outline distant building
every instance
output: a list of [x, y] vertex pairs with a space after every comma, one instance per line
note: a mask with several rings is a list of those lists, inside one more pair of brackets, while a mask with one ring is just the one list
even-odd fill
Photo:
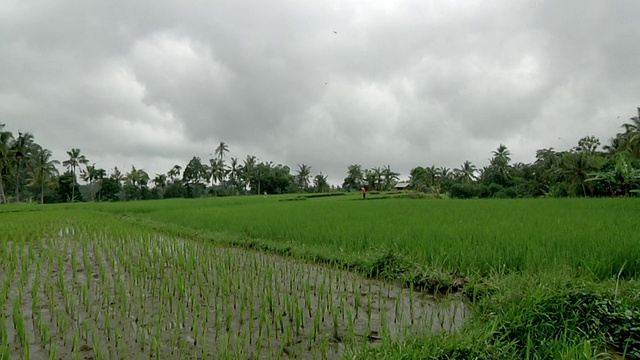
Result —
[[398, 182], [394, 187], [395, 190], [407, 190], [410, 184], [410, 182], [404, 181], [400, 181], [402, 182]]

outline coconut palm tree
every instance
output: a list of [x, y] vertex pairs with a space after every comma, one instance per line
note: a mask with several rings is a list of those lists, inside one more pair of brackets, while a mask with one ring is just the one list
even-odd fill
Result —
[[598, 157], [582, 152], [567, 152], [562, 154], [558, 165], [554, 171], [554, 175], [561, 179], [563, 184], [566, 184], [568, 195], [578, 195], [587, 196], [587, 191], [593, 193], [592, 182], [588, 180], [593, 173], [601, 171], [601, 164]]
[[52, 153], [50, 150], [42, 148], [41, 146], [36, 144], [32, 149], [32, 155], [30, 160], [28, 166], [32, 174], [31, 184], [34, 186], [39, 186], [40, 190], [40, 201], [42, 205], [44, 202], [45, 185], [49, 184], [52, 177], [58, 173], [56, 166], [61, 163], [57, 160], [51, 160]]
[[510, 156], [511, 154], [510, 152], [505, 145], [501, 144], [500, 144], [498, 148], [496, 150], [492, 151], [493, 156], [496, 161], [502, 161], [508, 164], [511, 160]]
[[434, 187], [436, 184], [437, 178], [438, 180], [440, 170], [434, 165], [431, 166], [426, 168], [425, 169], [426, 173], [426, 177], [427, 183], [429, 187]]
[[310, 181], [309, 179], [311, 167], [305, 164], [301, 164], [303, 165], [297, 165], [298, 167], [297, 173], [296, 177], [297, 183], [301, 190], [305, 190], [308, 188]]
[[452, 178], [452, 173], [450, 168], [442, 166], [443, 167], [440, 167], [436, 168], [435, 173], [436, 180], [437, 180], [442, 183], [443, 182]]
[[219, 146], [215, 149], [215, 153], [218, 157], [219, 160], [223, 160], [225, 153], [229, 152], [229, 150], [228, 145], [223, 142], [220, 142]]
[[459, 169], [455, 169], [454, 171], [459, 178], [464, 182], [471, 182], [477, 179], [475, 175], [476, 171], [476, 166], [471, 163], [471, 162], [467, 160], [463, 163]]
[[625, 132], [633, 132], [635, 133], [640, 132], [640, 107], [637, 108], [638, 114], [638, 116], [630, 118], [631, 122], [630, 123], [626, 123], [621, 126], [625, 129]]
[[625, 130], [624, 137], [625, 140], [623, 145], [623, 150], [628, 150], [634, 159], [640, 157], [640, 107], [637, 108], [638, 112], [638, 116], [630, 118], [631, 122], [623, 124], [622, 126]]
[[11, 156], [10, 155], [11, 142], [13, 138], [12, 133], [7, 131], [3, 131], [5, 124], [0, 124], [0, 198], [2, 203], [6, 203], [6, 195], [5, 197], [3, 178], [5, 173], [7, 173], [10, 165]]
[[156, 175], [153, 180], [154, 186], [160, 190], [160, 196], [164, 196], [165, 189], [167, 185], [167, 175], [165, 174], [156, 174]]
[[18, 136], [13, 143], [11, 149], [16, 166], [16, 202], [20, 202], [20, 175], [23, 163], [28, 157], [30, 153], [31, 148], [33, 144], [33, 135], [29, 133], [25, 133], [19, 132]]
[[254, 174], [256, 170], [257, 160], [256, 156], [251, 155], [247, 155], [244, 161], [244, 164], [242, 168], [243, 169], [242, 174], [242, 179], [244, 180], [245, 184], [246, 185], [250, 185], [254, 176]]
[[86, 182], [88, 182], [89, 186], [89, 192], [90, 200], [94, 200], [93, 182], [97, 179], [97, 174], [95, 170], [96, 170], [95, 163], [92, 165], [87, 165], [85, 169], [86, 170], [81, 170], [81, 175], [80, 177]]
[[315, 176], [313, 182], [314, 180], [315, 190], [317, 192], [324, 192], [328, 190], [329, 186], [327, 180], [327, 176], [322, 174], [322, 171], [321, 173]]
[[125, 177], [123, 173], [119, 170], [117, 166], [115, 167], [114, 168], [111, 177], [111, 178], [117, 182], [118, 186], [122, 185], [123, 180], [124, 182]]
[[75, 202], [75, 187], [77, 183], [76, 176], [76, 168], [80, 168], [81, 164], [86, 166], [90, 161], [84, 155], [80, 154], [80, 149], [76, 148], [72, 148], [70, 151], [66, 151], [70, 159], [63, 161], [63, 166], [67, 167], [67, 169], [71, 171], [73, 175], [72, 194], [71, 202]]
[[370, 169], [365, 169], [363, 175], [367, 185], [368, 189], [374, 189], [378, 191], [381, 190], [382, 178], [382, 171], [380, 167], [375, 167]]
[[225, 166], [223, 160], [218, 158], [219, 159], [210, 159], [209, 176], [211, 180], [211, 186], [214, 187], [214, 182], [218, 182], [222, 185], [224, 185], [224, 180], [226, 177], [226, 171]]
[[556, 153], [552, 147], [536, 150], [536, 161], [534, 162], [535, 172], [535, 176], [543, 188], [544, 193], [548, 192], [551, 186], [555, 181], [556, 175], [558, 175], [556, 170], [561, 161], [561, 154], [557, 152]]
[[106, 170], [102, 168], [97, 168], [93, 171], [95, 172], [95, 176], [98, 181], [98, 201], [101, 201], [101, 196], [103, 183], [104, 179], [106, 176]]
[[493, 157], [490, 161], [490, 168], [494, 171], [498, 178], [501, 185], [506, 185], [511, 178], [509, 162], [511, 161], [510, 152], [505, 145], [501, 144], [496, 150], [492, 152]]
[[167, 176], [171, 179], [172, 183], [174, 179], [175, 178], [179, 176], [180, 176], [182, 170], [181, 166], [177, 165], [174, 165], [172, 169], [171, 169], [167, 172]]
[[227, 170], [229, 176], [229, 180], [233, 187], [237, 195], [237, 190], [240, 185], [242, 178], [243, 171], [242, 166], [238, 164], [238, 159], [232, 157], [230, 164]]
[[150, 178], [148, 174], [145, 170], [141, 169], [137, 169], [132, 164], [132, 169], [129, 173], [125, 175], [125, 188], [129, 188], [127, 196], [131, 199], [135, 200], [143, 198], [143, 190], [146, 188]]
[[385, 166], [387, 167], [383, 167], [381, 174], [383, 179], [384, 187], [385, 190], [390, 190], [396, 183], [398, 179], [399, 181], [399, 176], [400, 174], [391, 170], [390, 165]]

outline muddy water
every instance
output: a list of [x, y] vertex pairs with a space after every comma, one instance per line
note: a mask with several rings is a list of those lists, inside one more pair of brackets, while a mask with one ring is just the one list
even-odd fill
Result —
[[350, 272], [258, 252], [216, 247], [210, 244], [166, 238], [150, 234], [118, 235], [93, 231], [91, 236], [67, 229], [54, 237], [20, 244], [2, 243], [3, 267], [0, 271], [0, 288], [7, 297], [1, 303], [0, 350], [16, 358], [48, 359], [53, 351], [59, 359], [176, 358], [218, 358], [224, 356], [241, 359], [293, 358], [339, 358], [349, 351], [356, 351], [407, 336], [439, 331], [453, 332], [464, 323], [467, 310], [463, 302], [454, 298], [439, 299], [388, 283], [368, 279]]

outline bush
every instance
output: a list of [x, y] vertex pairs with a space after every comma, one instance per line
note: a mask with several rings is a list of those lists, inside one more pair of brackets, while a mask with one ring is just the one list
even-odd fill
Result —
[[522, 355], [534, 350], [542, 358], [554, 358], [559, 347], [587, 342], [598, 345], [601, 349], [613, 349], [634, 359], [640, 359], [640, 312], [636, 305], [616, 300], [615, 294], [597, 289], [592, 289], [582, 286], [575, 286], [569, 283], [560, 284], [551, 282], [550, 284], [540, 284], [530, 290], [512, 289], [503, 297], [484, 302], [481, 306], [483, 314], [500, 314], [497, 319], [499, 326], [495, 335], [504, 341], [516, 344]]
[[477, 185], [472, 183], [456, 183], [451, 188], [451, 197], [454, 198], [468, 199], [470, 198], [479, 197], [480, 193], [479, 189]]

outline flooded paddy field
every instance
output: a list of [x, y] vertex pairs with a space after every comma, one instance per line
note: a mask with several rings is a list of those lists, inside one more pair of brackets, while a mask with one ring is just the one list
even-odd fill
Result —
[[455, 332], [464, 322], [468, 308], [457, 298], [439, 299], [390, 283], [368, 279], [351, 272], [253, 251], [221, 247], [208, 243], [162, 236], [150, 232], [120, 231], [69, 224], [14, 240], [7, 236], [0, 245], [0, 357], [32, 359], [169, 359], [210, 358], [269, 359], [273, 358], [334, 359], [408, 336], [437, 332]]

